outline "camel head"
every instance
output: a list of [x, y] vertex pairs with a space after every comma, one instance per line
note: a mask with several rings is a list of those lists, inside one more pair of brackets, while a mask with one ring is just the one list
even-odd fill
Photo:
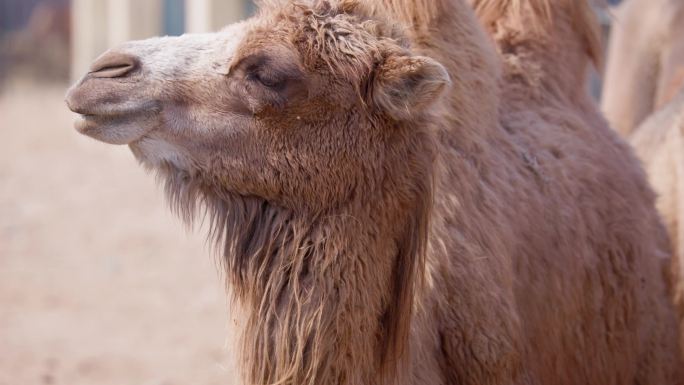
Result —
[[227, 192], [259, 197], [287, 206], [298, 205], [304, 202], [319, 209], [341, 203], [382, 173], [384, 153], [411, 141], [412, 133], [402, 128], [420, 117], [449, 81], [445, 69], [434, 60], [412, 53], [398, 28], [375, 18], [354, 1], [329, 2], [319, 0], [313, 4], [264, 5], [258, 15], [249, 20], [229, 26], [217, 33], [165, 37], [127, 43], [102, 55], [83, 78], [69, 90], [66, 99], [69, 108], [81, 116], [75, 125], [78, 132], [107, 143], [128, 145], [143, 164], [166, 173], [175, 173]]

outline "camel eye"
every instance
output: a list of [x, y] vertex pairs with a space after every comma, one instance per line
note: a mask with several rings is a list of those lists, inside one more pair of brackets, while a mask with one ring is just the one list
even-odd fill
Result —
[[255, 68], [249, 70], [247, 76], [248, 80], [255, 81], [260, 83], [264, 86], [272, 89], [277, 90], [281, 89], [285, 82], [282, 78], [273, 74], [266, 73], [262, 70]]

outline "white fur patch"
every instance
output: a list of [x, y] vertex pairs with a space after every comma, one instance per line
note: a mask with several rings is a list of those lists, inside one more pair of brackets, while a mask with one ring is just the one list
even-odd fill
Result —
[[156, 167], [160, 166], [164, 163], [171, 163], [176, 167], [183, 170], [189, 170], [190, 163], [187, 157], [180, 148], [161, 139], [146, 137], [134, 144], [135, 149], [134, 150], [144, 163], [148, 163], [151, 167]]

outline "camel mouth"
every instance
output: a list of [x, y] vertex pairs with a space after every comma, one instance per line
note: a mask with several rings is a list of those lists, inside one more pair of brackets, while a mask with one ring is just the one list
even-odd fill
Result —
[[91, 106], [77, 106], [68, 98], [66, 102], [71, 111], [80, 115], [81, 117], [89, 119], [115, 119], [128, 117], [133, 118], [139, 116], [158, 114], [161, 110], [160, 103], [151, 101], [138, 103], [136, 102], [126, 102], [118, 105], [104, 102], [99, 105], [95, 104]]
[[159, 125], [160, 108], [153, 106], [145, 106], [138, 108], [109, 109], [97, 112], [93, 111], [79, 111], [79, 116], [74, 124], [76, 131], [92, 138], [106, 143], [123, 145], [132, 143], [138, 140], [158, 127]]

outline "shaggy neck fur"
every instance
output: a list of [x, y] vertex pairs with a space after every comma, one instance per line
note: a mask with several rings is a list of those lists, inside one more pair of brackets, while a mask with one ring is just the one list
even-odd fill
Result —
[[416, 128], [414, 135], [417, 144], [406, 153], [396, 153], [392, 164], [406, 163], [406, 167], [393, 175], [388, 174], [374, 190], [365, 190], [357, 198], [340, 207], [324, 212], [284, 208], [263, 199], [224, 192], [210, 177], [181, 171], [170, 165], [162, 169], [167, 192], [174, 209], [187, 221], [191, 221], [198, 209], [204, 206], [211, 219], [211, 236], [222, 249], [224, 266], [236, 309], [243, 315], [241, 354], [243, 376], [248, 384], [392, 384], [401, 374], [400, 366], [406, 355], [416, 277], [422, 275], [432, 193], [431, 163], [432, 153], [429, 137]]

